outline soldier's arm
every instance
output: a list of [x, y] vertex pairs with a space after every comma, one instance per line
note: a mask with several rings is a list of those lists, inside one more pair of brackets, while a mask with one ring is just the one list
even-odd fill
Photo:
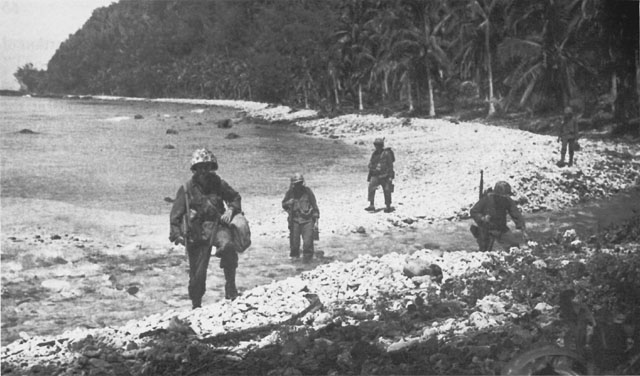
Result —
[[319, 217], [319, 209], [318, 207], [316, 198], [314, 194], [311, 189], [308, 189], [309, 199], [310, 203], [312, 207], [312, 217], [317, 220]]
[[221, 185], [222, 197], [226, 204], [229, 209], [233, 210], [234, 215], [238, 213], [242, 212], [241, 203], [241, 198], [240, 194], [231, 187], [226, 181], [222, 180]]
[[282, 201], [282, 208], [286, 211], [288, 212], [292, 210], [293, 201], [292, 200], [292, 191], [290, 188], [286, 193], [284, 198]]
[[470, 215], [473, 220], [478, 224], [481, 224], [482, 222], [483, 213], [485, 208], [486, 202], [486, 198], [481, 198], [470, 210]]
[[178, 189], [170, 214], [170, 234], [169, 238], [172, 242], [180, 236], [185, 236], [182, 233], [182, 225], [183, 217], [186, 213], [185, 193], [183, 185]]
[[514, 201], [510, 199], [509, 201], [510, 203], [509, 208], [508, 210], [509, 214], [516, 225], [517, 230], [518, 229], [525, 230], [525, 224], [524, 219], [521, 212]]

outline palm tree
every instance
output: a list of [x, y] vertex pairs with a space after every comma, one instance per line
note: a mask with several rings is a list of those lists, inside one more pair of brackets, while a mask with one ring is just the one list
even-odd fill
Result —
[[394, 35], [396, 50], [410, 51], [413, 56], [420, 58], [423, 72], [426, 76], [426, 81], [429, 99], [429, 116], [436, 116], [433, 89], [434, 75], [441, 70], [450, 71], [451, 63], [446, 52], [447, 42], [445, 38], [447, 24], [453, 13], [447, 8], [444, 0], [399, 0], [397, 10], [397, 20], [401, 26]]
[[[488, 116], [495, 114], [494, 95], [493, 78], [492, 59], [491, 36], [495, 27], [493, 24], [493, 12], [506, 0], [472, 0], [468, 5], [471, 11], [471, 15], [472, 21], [475, 25], [478, 31], [482, 31], [483, 46], [481, 50], [484, 65], [487, 73], [488, 89], [488, 99], [489, 105], [488, 112]], [[472, 40], [472, 44], [477, 41]]]
[[339, 29], [334, 35], [336, 41], [338, 56], [340, 62], [337, 66], [342, 68], [345, 79], [349, 81], [349, 88], [353, 93], [354, 85], [357, 89], [358, 110], [363, 110], [363, 84], [371, 72], [375, 60], [372, 53], [373, 45], [372, 37], [373, 33], [368, 28], [368, 23], [375, 15], [374, 1], [370, 0], [348, 0], [344, 5], [341, 19]]
[[529, 102], [536, 106], [542, 104], [550, 108], [560, 103], [564, 106], [569, 105], [571, 99], [576, 93], [575, 73], [579, 69], [590, 70], [581, 60], [572, 45], [575, 40], [583, 14], [580, 0], [544, 0], [533, 2], [524, 2], [516, 1], [511, 4], [507, 21], [512, 37], [506, 37], [499, 47], [499, 55], [503, 64], [516, 64], [504, 83], [510, 88], [507, 104], [512, 104], [519, 98], [518, 105], [523, 106]]

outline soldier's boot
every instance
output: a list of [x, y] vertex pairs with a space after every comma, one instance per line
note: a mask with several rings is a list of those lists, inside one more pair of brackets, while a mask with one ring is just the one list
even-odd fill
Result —
[[229, 300], [233, 300], [237, 298], [238, 294], [235, 282], [236, 270], [235, 268], [224, 268], [225, 284], [225, 299]]
[[573, 150], [569, 150], [569, 160], [568, 165], [570, 168], [573, 164], [574, 155]]
[[364, 209], [367, 211], [372, 212], [376, 211], [375, 210], [374, 201], [370, 201], [370, 205]]
[[559, 161], [555, 164], [559, 167], [564, 167], [565, 165], [565, 160], [566, 150], [567, 152], [564, 142], [560, 152], [561, 156], [560, 161]]
[[393, 211], [393, 209], [391, 205], [391, 194], [390, 192], [386, 192], [384, 193], [385, 199], [385, 204], [386, 208], [384, 210], [385, 213], [389, 213]]

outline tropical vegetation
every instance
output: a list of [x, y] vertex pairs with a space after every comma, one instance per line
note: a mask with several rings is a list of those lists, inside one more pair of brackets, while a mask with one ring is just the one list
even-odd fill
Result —
[[192, 0], [124, 0], [96, 10], [83, 27], [61, 44], [43, 72], [26, 63], [14, 75], [30, 93], [98, 94], [144, 97], [187, 97], [250, 100], [333, 111], [344, 107], [362, 111], [388, 111], [437, 116], [454, 111], [463, 98], [478, 105], [487, 116], [511, 111], [552, 112], [571, 105], [584, 112], [607, 111], [619, 122], [638, 129], [638, 2], [619, 0], [251, 0], [236, 1]]

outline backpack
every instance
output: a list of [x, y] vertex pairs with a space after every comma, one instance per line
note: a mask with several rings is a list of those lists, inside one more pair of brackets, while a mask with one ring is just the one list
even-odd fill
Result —
[[237, 246], [237, 251], [241, 253], [245, 251], [251, 244], [251, 234], [249, 224], [243, 213], [237, 213], [233, 218], [230, 225], [231, 229], [232, 229], [233, 241]]

